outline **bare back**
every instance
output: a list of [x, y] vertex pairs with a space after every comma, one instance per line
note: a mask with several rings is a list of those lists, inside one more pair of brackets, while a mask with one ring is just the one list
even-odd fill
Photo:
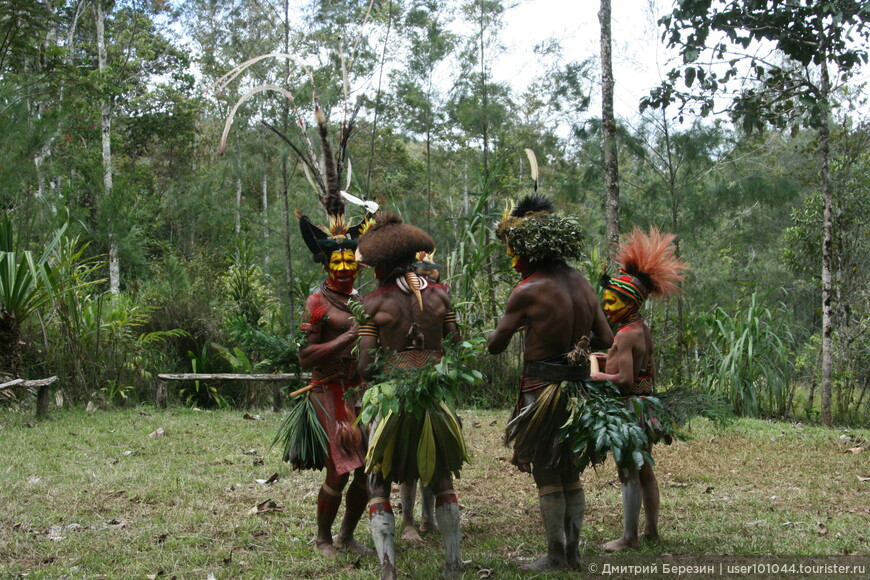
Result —
[[553, 357], [570, 351], [581, 338], [593, 331], [601, 344], [611, 344], [613, 336], [599, 303], [596, 293], [586, 278], [565, 264], [555, 264], [538, 270], [515, 287], [508, 301], [504, 315], [489, 338], [489, 351], [495, 354], [503, 351], [507, 346], [513, 334], [524, 327], [526, 331], [524, 354], [525, 360], [541, 360]]
[[371, 375], [372, 349], [378, 346], [397, 352], [414, 349], [425, 350], [440, 350], [445, 335], [451, 335], [458, 340], [458, 329], [455, 322], [445, 323], [446, 316], [452, 309], [450, 298], [445, 288], [440, 285], [430, 283], [428, 287], [422, 290], [423, 309], [421, 310], [415, 296], [403, 292], [394, 284], [389, 284], [380, 288], [363, 299], [366, 312], [378, 330], [378, 337], [363, 337], [360, 348], [360, 372], [368, 379]]

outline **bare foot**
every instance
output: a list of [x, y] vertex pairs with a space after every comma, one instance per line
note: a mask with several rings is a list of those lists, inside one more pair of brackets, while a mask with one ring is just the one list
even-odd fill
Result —
[[624, 538], [619, 538], [619, 539], [608, 542], [604, 547], [605, 552], [615, 552], [627, 549], [637, 549], [639, 546], [638, 541], [636, 538], [632, 540], [627, 540]]
[[554, 558], [549, 555], [546, 555], [531, 563], [519, 567], [524, 571], [532, 571], [536, 572], [561, 569], [565, 568], [567, 564], [566, 560], [561, 560]]
[[424, 519], [421, 523], [420, 528], [420, 532], [425, 533], [434, 533], [440, 531], [436, 523], [432, 521], [428, 521]]
[[317, 543], [316, 547], [319, 552], [324, 556], [329, 558], [333, 558], [337, 556], [337, 551], [333, 544], [328, 542], [323, 542], [321, 543]]
[[455, 565], [447, 564], [444, 565], [442, 571], [442, 578], [449, 579], [461, 579], [463, 576], [463, 565], [460, 561], [460, 563]]
[[381, 566], [381, 580], [396, 580], [397, 575], [395, 567], [389, 560], [390, 559], [386, 558], [385, 559]]
[[344, 549], [349, 552], [364, 556], [374, 554], [373, 550], [359, 543], [351, 537], [350, 539], [346, 540], [337, 539], [335, 542], [335, 547], [339, 549]]
[[643, 538], [646, 540], [654, 542], [661, 542], [660, 537], [658, 533], [657, 532], [653, 533], [648, 532], [643, 534]]
[[402, 534], [401, 538], [407, 541], [419, 543], [424, 541], [421, 537], [416, 529], [413, 525], [406, 525]]

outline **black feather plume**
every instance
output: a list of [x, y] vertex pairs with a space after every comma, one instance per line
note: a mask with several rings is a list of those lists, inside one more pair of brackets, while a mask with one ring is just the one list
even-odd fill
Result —
[[555, 211], [554, 207], [551, 201], [543, 196], [533, 195], [529, 195], [519, 201], [511, 213], [511, 217], [523, 217], [529, 214], [541, 212], [552, 213]]

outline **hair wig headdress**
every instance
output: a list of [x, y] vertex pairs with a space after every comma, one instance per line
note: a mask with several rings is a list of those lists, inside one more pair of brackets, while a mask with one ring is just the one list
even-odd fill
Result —
[[401, 278], [400, 286], [405, 285], [416, 296], [421, 309], [423, 308], [422, 299], [420, 292], [425, 282], [413, 271], [418, 252], [433, 252], [436, 246], [430, 235], [418, 227], [404, 223], [401, 217], [393, 212], [379, 214], [374, 224], [360, 237], [357, 255], [358, 262], [373, 267], [382, 272], [381, 279]]
[[613, 277], [605, 273], [602, 277], [601, 284], [603, 288], [616, 292], [632, 301], [637, 307], [641, 306], [648, 296], [668, 297], [681, 291], [678, 285], [684, 278], [683, 272], [689, 266], [675, 255], [675, 247], [672, 243], [675, 238], [673, 234], [661, 232], [653, 226], [647, 235], [636, 226], [621, 245], [615, 259], [619, 266], [619, 270]]

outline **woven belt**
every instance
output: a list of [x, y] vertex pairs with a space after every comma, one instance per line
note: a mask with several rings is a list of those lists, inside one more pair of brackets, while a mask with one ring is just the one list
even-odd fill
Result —
[[560, 364], [556, 364], [539, 361], [525, 361], [523, 369], [523, 375], [527, 377], [533, 377], [553, 381], [581, 381], [589, 378], [590, 369], [588, 365], [580, 366], [571, 366]]

